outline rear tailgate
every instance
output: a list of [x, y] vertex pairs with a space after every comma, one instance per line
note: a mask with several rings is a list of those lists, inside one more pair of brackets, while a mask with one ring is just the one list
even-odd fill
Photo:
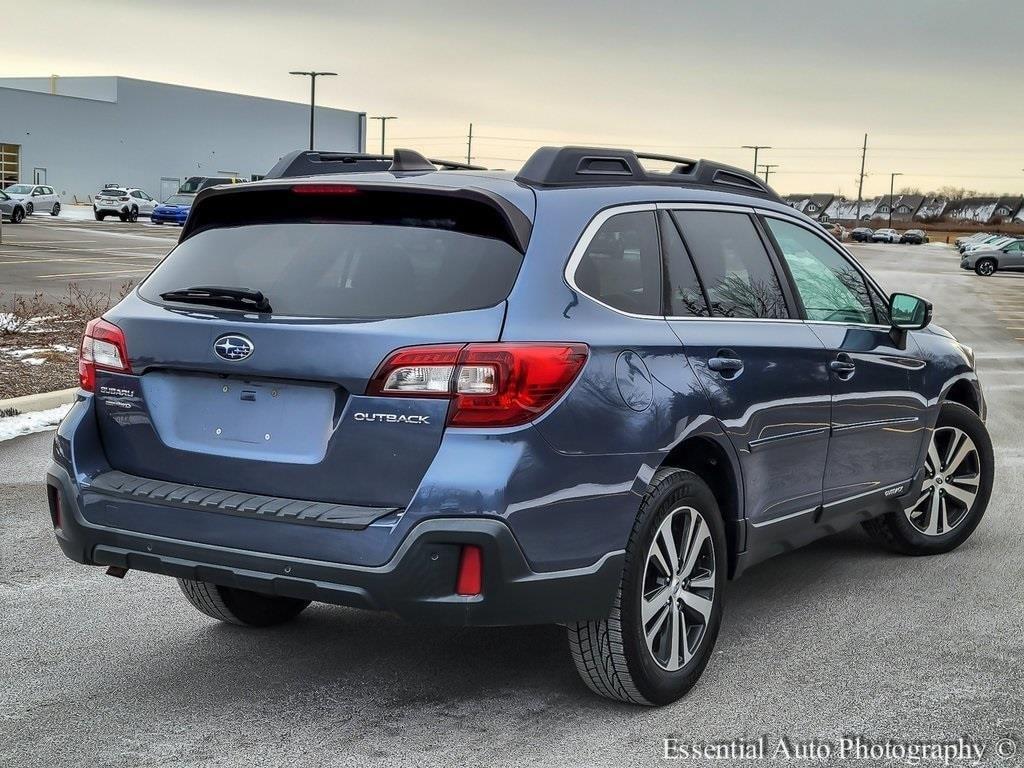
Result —
[[[180, 245], [138, 289], [105, 317], [124, 332], [131, 372], [97, 371], [95, 390], [101, 438], [110, 466], [122, 472], [166, 481], [285, 498], [398, 508], [407, 505], [436, 452], [445, 426], [446, 399], [366, 397], [367, 382], [393, 349], [415, 345], [499, 340], [506, 301], [521, 262], [523, 245], [503, 214], [485, 200], [424, 192], [413, 194], [321, 186], [316, 194], [277, 187], [200, 196]], [[269, 313], [165, 300], [161, 293], [211, 284], [262, 291], [273, 309]]]

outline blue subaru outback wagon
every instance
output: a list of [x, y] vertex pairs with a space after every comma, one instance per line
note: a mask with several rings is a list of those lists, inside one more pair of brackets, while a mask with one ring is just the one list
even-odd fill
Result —
[[462, 625], [564, 624], [577, 671], [594, 692], [627, 702], [662, 705], [683, 696], [707, 665], [721, 625], [723, 584], [755, 563], [857, 523], [893, 550], [912, 555], [942, 554], [965, 542], [982, 518], [992, 489], [993, 458], [972, 351], [931, 322], [931, 305], [909, 294], [887, 294], [824, 229], [787, 206], [754, 175], [716, 163], [592, 148], [539, 149], [517, 174], [441, 168], [412, 152], [399, 150], [387, 170], [297, 177], [281, 172], [264, 181], [200, 191], [176, 248], [128, 297], [88, 326], [80, 354], [80, 394], [57, 433], [46, 484], [57, 541], [68, 558], [120, 575], [133, 568], [175, 577], [195, 608], [221, 621], [258, 627], [288, 621], [314, 601], [392, 612], [412, 620]]

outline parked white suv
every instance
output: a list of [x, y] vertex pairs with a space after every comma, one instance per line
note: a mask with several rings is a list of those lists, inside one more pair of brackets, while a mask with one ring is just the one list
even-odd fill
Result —
[[47, 212], [54, 216], [60, 214], [61, 206], [58, 195], [52, 187], [44, 185], [22, 184], [16, 184], [8, 187], [5, 191], [9, 197], [23, 202], [26, 215], [31, 215], [35, 212]]
[[93, 204], [95, 219], [101, 222], [108, 215], [117, 215], [121, 221], [137, 221], [139, 215], [149, 217], [158, 202], [144, 191], [138, 188], [106, 187], [95, 196]]

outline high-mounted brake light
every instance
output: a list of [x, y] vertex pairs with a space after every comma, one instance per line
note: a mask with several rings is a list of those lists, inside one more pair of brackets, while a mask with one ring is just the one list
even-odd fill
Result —
[[358, 187], [352, 185], [330, 184], [299, 184], [291, 187], [291, 191], [296, 194], [319, 195], [343, 195], [358, 194], [360, 190]]
[[89, 322], [86, 327], [79, 355], [79, 381], [82, 389], [91, 392], [95, 391], [95, 378], [96, 370], [105, 370], [131, 374], [124, 333], [117, 326], [100, 318]]
[[450, 398], [447, 422], [449, 426], [474, 427], [518, 426], [537, 418], [566, 391], [586, 362], [589, 347], [578, 343], [472, 343], [464, 345], [433, 345], [396, 350], [381, 365], [369, 383], [366, 394], [382, 396]]

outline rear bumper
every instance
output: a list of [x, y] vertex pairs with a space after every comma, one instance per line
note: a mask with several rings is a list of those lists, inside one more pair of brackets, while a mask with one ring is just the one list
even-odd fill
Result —
[[[79, 490], [62, 464], [52, 461], [46, 477], [47, 484], [60, 495], [60, 527], [54, 531], [63, 553], [76, 562], [94, 565], [111, 565], [267, 593], [367, 609], [389, 611], [411, 620], [454, 625], [500, 625], [558, 623], [607, 617], [621, 576], [624, 552], [610, 552], [593, 565], [569, 570], [534, 572], [509, 527], [499, 519], [445, 517], [423, 520], [410, 530], [388, 562], [379, 566], [359, 566], [219, 546], [101, 525], [85, 520], [79, 508]], [[454, 594], [460, 551], [464, 544], [478, 545], [483, 551], [483, 594], [469, 597]], [[320, 531], [310, 527], [308, 536], [320, 536]], [[266, 525], [291, 525], [270, 521], [260, 521]]]

